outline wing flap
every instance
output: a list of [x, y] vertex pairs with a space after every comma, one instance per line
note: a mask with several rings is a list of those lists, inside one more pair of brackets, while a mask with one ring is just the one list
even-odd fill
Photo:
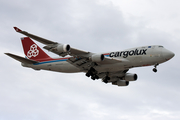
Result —
[[66, 61], [73, 65], [77, 67], [82, 70], [88, 70], [90, 67], [91, 61], [90, 61], [86, 58], [76, 58], [72, 57], [70, 58]]
[[16, 60], [22, 63], [31, 64], [38, 63], [38, 61], [36, 61], [24, 58], [10, 53], [4, 53], [7, 55], [10, 57], [11, 57]]

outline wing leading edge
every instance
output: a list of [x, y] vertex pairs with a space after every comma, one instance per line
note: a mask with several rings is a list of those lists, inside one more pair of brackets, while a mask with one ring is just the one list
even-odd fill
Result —
[[62, 51], [58, 49], [65, 46], [64, 45], [64, 44], [59, 43], [55, 42], [52, 41], [38, 36], [32, 34], [25, 31], [23, 31], [20, 29], [16, 27], [13, 28], [17, 31], [15, 32], [17, 32], [29, 37], [41, 43], [47, 45], [43, 47], [43, 48], [56, 54], [63, 57], [67, 55], [70, 55], [75, 57], [79, 56], [77, 57], [88, 56], [86, 55], [90, 53], [88, 52], [77, 49], [73, 48], [71, 48], [70, 52], [68, 51]]

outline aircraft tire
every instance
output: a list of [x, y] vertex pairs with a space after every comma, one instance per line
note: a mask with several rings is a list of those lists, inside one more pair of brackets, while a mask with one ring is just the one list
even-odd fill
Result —
[[93, 76], [90, 77], [92, 78], [90, 79], [95, 80], [95, 77]]
[[102, 81], [107, 84], [108, 82], [108, 80], [106, 79]]
[[157, 69], [155, 68], [153, 68], [153, 72], [157, 72]]
[[90, 77], [90, 75], [88, 71], [86, 74], [87, 77]]

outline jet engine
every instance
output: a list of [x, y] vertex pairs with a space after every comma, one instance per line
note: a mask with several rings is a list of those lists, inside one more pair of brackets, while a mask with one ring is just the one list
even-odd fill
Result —
[[94, 54], [96, 55], [93, 55], [89, 58], [93, 61], [91, 62], [100, 62], [104, 60], [104, 55], [102, 54]]
[[61, 45], [58, 45], [56, 48], [57, 51], [61, 53], [62, 52], [69, 52], [70, 50], [71, 49], [69, 44], [65, 44]]
[[113, 85], [124, 86], [128, 86], [129, 85], [129, 81], [121, 80], [119, 80], [115, 82], [112, 82]]
[[136, 75], [138, 74], [126, 73], [124, 77], [124, 80], [129, 81], [133, 81], [137, 80], [138, 76]]

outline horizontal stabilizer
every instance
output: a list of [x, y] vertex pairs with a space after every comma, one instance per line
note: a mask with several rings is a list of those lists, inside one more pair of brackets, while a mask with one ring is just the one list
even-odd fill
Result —
[[10, 53], [4, 53], [7, 55], [13, 58], [22, 63], [31, 64], [38, 63], [38, 61], [36, 61], [24, 58]]

